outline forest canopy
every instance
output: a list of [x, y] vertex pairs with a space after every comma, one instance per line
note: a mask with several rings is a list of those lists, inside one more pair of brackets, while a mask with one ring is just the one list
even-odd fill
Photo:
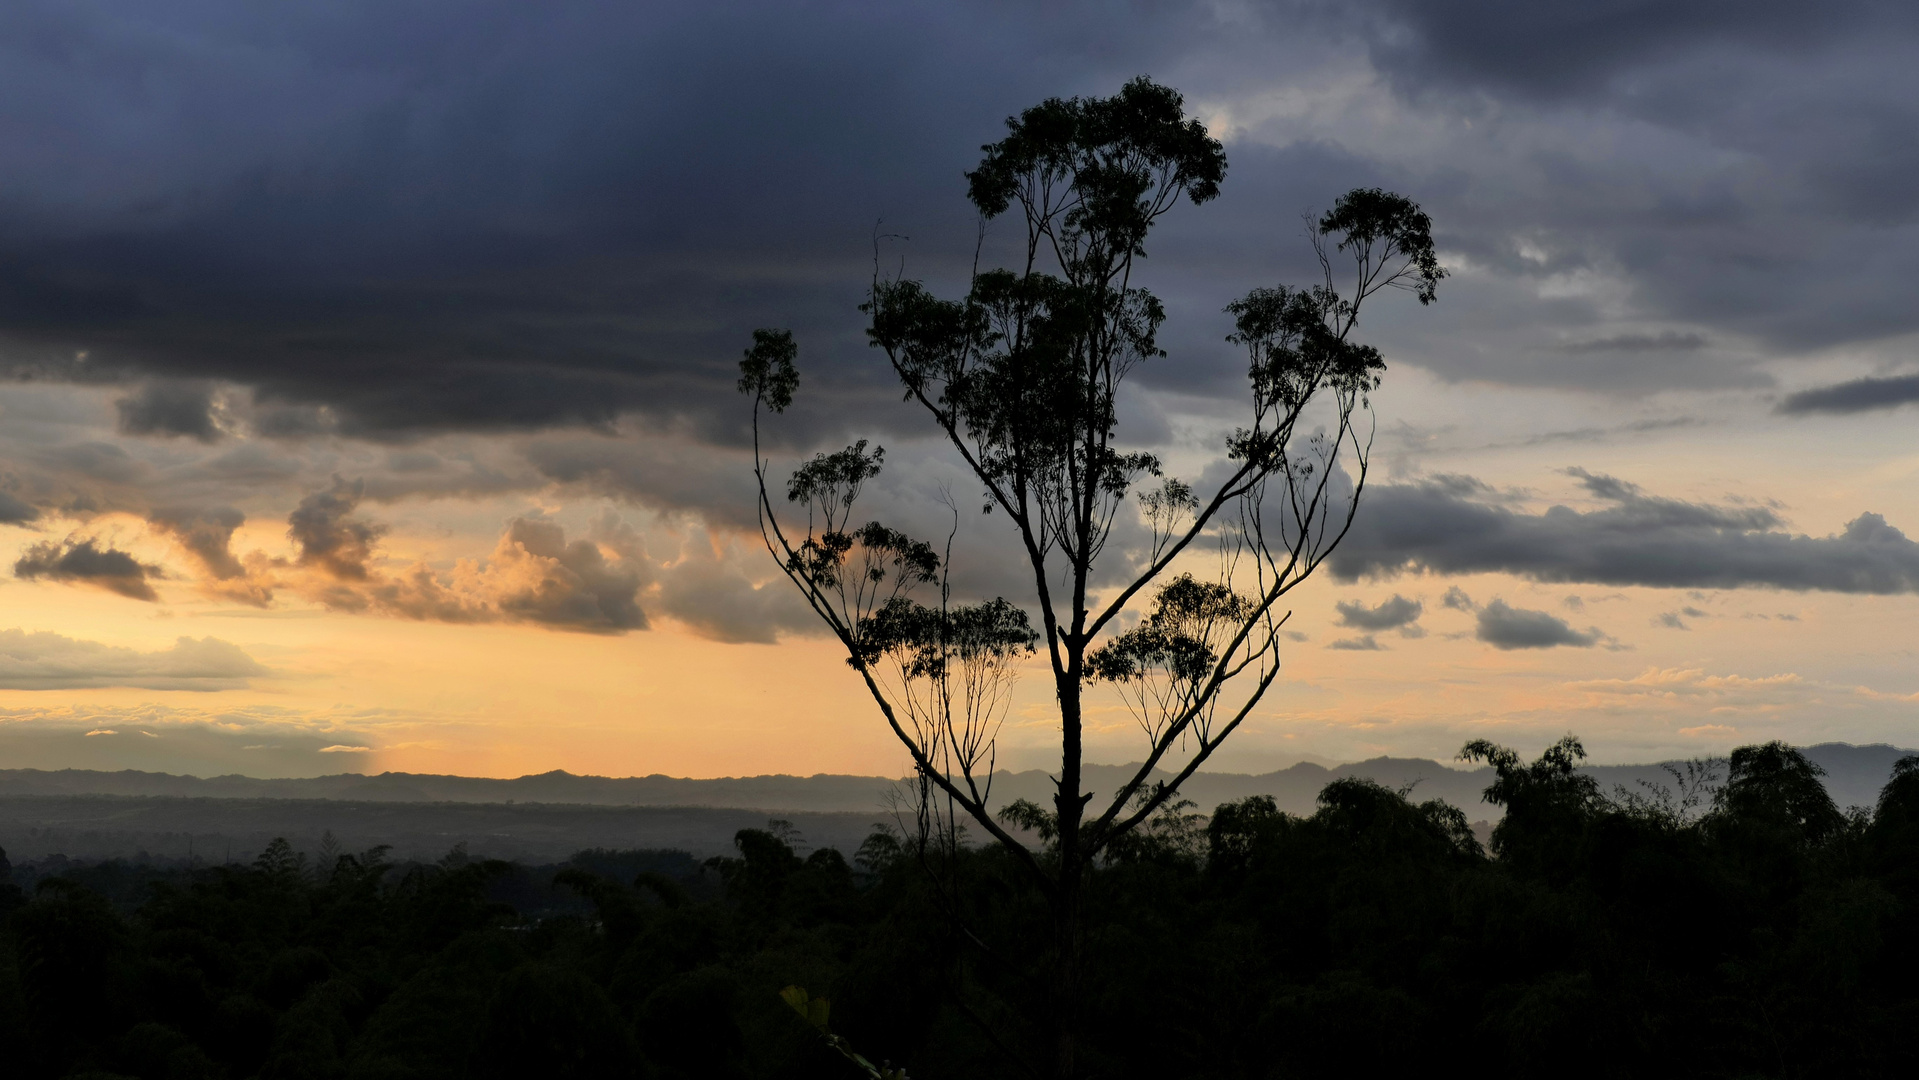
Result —
[[[1506, 812], [1484, 847], [1456, 808], [1356, 778], [1329, 783], [1311, 816], [1287, 815], [1259, 796], [1199, 813], [1177, 803], [1101, 860], [1089, 878], [1087, 1067], [1103, 1076], [1264, 1077], [1430, 1071], [1441, 1056], [1492, 1077], [1898, 1075], [1919, 1009], [1919, 757], [1900, 760], [1875, 807], [1839, 809], [1799, 751], [1774, 742], [1680, 770], [1668, 787], [1600, 791], [1568, 738], [1531, 761], [1490, 742], [1465, 747], [1495, 770], [1487, 796]], [[882, 827], [854, 854], [809, 846], [783, 821], [739, 832], [734, 856], [698, 862], [683, 853], [585, 851], [560, 866], [528, 867], [452, 853], [435, 864], [391, 864], [382, 850], [311, 857], [280, 841], [249, 864], [169, 868], [105, 862], [0, 887], [0, 1030], [11, 1075], [29, 1078], [871, 1077], [849, 1054], [917, 1078], [1026, 1076], [1043, 1051], [1045, 902], [1000, 845], [929, 846]], [[1058, 842], [1025, 832], [1040, 859]], [[957, 940], [962, 925], [990, 950]]]

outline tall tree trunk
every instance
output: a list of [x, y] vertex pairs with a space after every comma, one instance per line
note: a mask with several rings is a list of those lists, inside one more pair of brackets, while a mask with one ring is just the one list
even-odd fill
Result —
[[1079, 872], [1065, 872], [1063, 868], [1054, 923], [1054, 935], [1056, 944], [1055, 1005], [1057, 1022], [1054, 1073], [1058, 1080], [1078, 1080], [1077, 1048], [1081, 1007], [1081, 889], [1083, 877]]
[[1062, 761], [1056, 803], [1059, 838], [1059, 875], [1054, 912], [1054, 1005], [1056, 1029], [1055, 1075], [1058, 1080], [1077, 1080], [1077, 1044], [1081, 1009], [1080, 960], [1082, 895], [1085, 873], [1081, 828], [1085, 799], [1082, 793], [1081, 657], [1079, 647], [1070, 650], [1066, 676], [1059, 688], [1062, 723]]

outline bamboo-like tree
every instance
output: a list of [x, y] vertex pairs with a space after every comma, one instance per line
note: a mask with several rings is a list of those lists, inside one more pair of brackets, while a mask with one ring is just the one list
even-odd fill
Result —
[[[1408, 199], [1375, 189], [1351, 190], [1308, 227], [1322, 279], [1304, 288], [1259, 287], [1226, 306], [1249, 364], [1250, 415], [1223, 445], [1225, 479], [1204, 493], [1165, 473], [1158, 457], [1121, 443], [1115, 415], [1120, 385], [1142, 363], [1161, 360], [1162, 304], [1133, 278], [1152, 226], [1183, 200], [1198, 206], [1216, 198], [1227, 167], [1223, 149], [1172, 90], [1140, 77], [1109, 99], [1051, 99], [1017, 116], [968, 177], [968, 195], [984, 221], [1013, 215], [1024, 227], [1023, 261], [1015, 267], [975, 270], [967, 296], [942, 300], [917, 281], [876, 274], [866, 304], [870, 339], [985, 491], [986, 511], [1005, 520], [1031, 570], [1028, 603], [955, 604], [941, 551], [877, 522], [856, 523], [861, 486], [880, 473], [884, 453], [863, 441], [800, 465], [786, 484], [786, 500], [804, 508], [804, 523], [782, 521], [758, 435], [762, 411], [783, 412], [798, 386], [797, 345], [787, 331], [757, 330], [742, 363], [741, 391], [752, 396], [760, 520], [769, 552], [834, 635], [916, 767], [923, 791], [990, 836], [1028, 871], [1052, 907], [1053, 1074], [1076, 1077], [1084, 887], [1105, 852], [1170, 806], [1182, 785], [1252, 713], [1279, 674], [1285, 597], [1321, 565], [1352, 526], [1372, 450], [1368, 400], [1385, 366], [1377, 350], [1353, 339], [1362, 306], [1383, 289], [1404, 289], [1429, 304], [1442, 277], [1427, 216]], [[996, 736], [1012, 678], [1036, 651], [1052, 673], [1062, 752], [1052, 806], [998, 817], [989, 803]], [[1141, 766], [1095, 807], [1082, 782], [1083, 733], [1090, 693], [1115, 692], [1139, 721], [1146, 741]], [[1036, 827], [1049, 846], [1035, 852], [1016, 826]]]

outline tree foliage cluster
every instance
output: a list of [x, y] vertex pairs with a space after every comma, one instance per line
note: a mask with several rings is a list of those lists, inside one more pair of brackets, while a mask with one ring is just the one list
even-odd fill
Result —
[[[1174, 798], [1088, 875], [1082, 1063], [1089, 1075], [1179, 1078], [1410, 1074], [1463, 1067], [1488, 1077], [1901, 1075], [1919, 1004], [1919, 757], [1902, 760], [1874, 809], [1839, 810], [1804, 757], [1780, 743], [1735, 751], [1722, 777], [1695, 768], [1671, 790], [1605, 793], [1577, 767], [1581, 748], [1567, 739], [1533, 762], [1486, 742], [1464, 751], [1496, 770], [1489, 796], [1506, 810], [1485, 851], [1458, 809], [1352, 778], [1331, 783], [1303, 819], [1255, 797], [1198, 817]], [[904, 1066], [915, 1079], [1021, 1077], [1046, 1068], [1049, 903], [1002, 846], [928, 846], [896, 831], [877, 831], [851, 862], [832, 848], [809, 852], [776, 822], [736, 836], [737, 856], [699, 864], [679, 853], [583, 853], [567, 865], [536, 870], [454, 854], [436, 865], [390, 866], [378, 850], [310, 865], [282, 842], [251, 864], [198, 869], [80, 868], [8, 893], [0, 935], [0, 1036], [9, 1075], [26, 1078], [855, 1077]], [[1044, 836], [1035, 857], [1059, 858], [1045, 808], [1026, 803], [1003, 816]]]

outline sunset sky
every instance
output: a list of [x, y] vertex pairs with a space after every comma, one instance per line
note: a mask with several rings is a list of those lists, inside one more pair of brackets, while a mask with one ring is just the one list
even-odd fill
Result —
[[[1107, 95], [1139, 73], [1180, 89], [1229, 156], [1220, 199], [1171, 213], [1149, 244], [1143, 283], [1167, 302], [1166, 358], [1141, 369], [1122, 408], [1122, 436], [1198, 478], [1248, 407], [1225, 304], [1255, 286], [1311, 281], [1301, 216], [1362, 185], [1401, 191], [1430, 212], [1448, 277], [1433, 307], [1387, 297], [1361, 326], [1390, 364], [1374, 404], [1378, 452], [1355, 532], [1323, 574], [1295, 595], [1285, 676], [1215, 768], [1248, 771], [1385, 754], [1447, 757], [1478, 736], [1532, 750], [1570, 730], [1603, 762], [1690, 756], [1773, 738], [1919, 745], [1919, 439], [1919, 183], [1919, 6], [1866, 2], [1541, 5], [1513, 0], [1040, 4], [352, 2], [321, 4], [19, 0], [0, 9], [0, 744], [0, 765], [288, 776], [350, 771], [722, 775], [906, 770], [859, 684], [759, 544], [738, 359], [755, 326], [792, 327], [800, 343], [801, 400], [769, 430], [774, 467], [869, 436], [889, 451], [870, 511], [921, 536], [944, 535], [942, 492], [972, 489], [900, 397], [856, 310], [879, 257], [950, 296], [962, 290], [978, 227], [961, 176], [1012, 113], [1052, 95]], [[998, 517], [963, 519], [954, 568], [962, 590], [1024, 601]], [[1047, 679], [1034, 668], [1001, 735], [1003, 764], [1048, 766]], [[1136, 761], [1139, 738], [1119, 709], [1096, 712], [1092, 760]]]

